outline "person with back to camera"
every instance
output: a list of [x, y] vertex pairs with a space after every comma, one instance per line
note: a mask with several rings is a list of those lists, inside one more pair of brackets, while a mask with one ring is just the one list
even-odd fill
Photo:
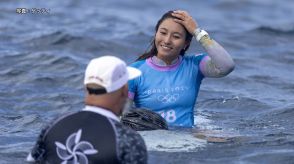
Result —
[[105, 56], [91, 60], [86, 69], [85, 73], [84, 84], [86, 89], [85, 104], [85, 108], [81, 111], [65, 115], [53, 121], [50, 125], [43, 129], [36, 143], [26, 161], [40, 163], [50, 163], [54, 164], [61, 163], [84, 164], [93, 163], [97, 164], [128, 163], [132, 164], [135, 163], [142, 164], [147, 163], [147, 150], [143, 139], [137, 132], [121, 124], [118, 117], [122, 114], [123, 108], [126, 102], [128, 93], [128, 80], [139, 76], [141, 72], [135, 68], [129, 67], [120, 59], [112, 56]]
[[[224, 77], [233, 71], [235, 64], [231, 57], [225, 49], [215, 41], [211, 39], [207, 32], [199, 28], [197, 22], [185, 11], [177, 10], [175, 11], [169, 11], [163, 15], [161, 19], [156, 23], [154, 40], [151, 43], [151, 48], [137, 59], [131, 66], [137, 68], [142, 71], [142, 76], [133, 80], [129, 81], [129, 98], [133, 100], [135, 108], [146, 108], [154, 111], [160, 114], [167, 122], [169, 126], [194, 127], [194, 108], [202, 79], [205, 77]], [[189, 48], [193, 35], [203, 47], [207, 53], [188, 55], [184, 54]]]

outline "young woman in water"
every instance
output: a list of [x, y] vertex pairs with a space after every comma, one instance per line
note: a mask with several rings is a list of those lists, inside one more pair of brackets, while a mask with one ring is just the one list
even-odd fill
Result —
[[[192, 127], [194, 124], [194, 108], [202, 79], [205, 77], [224, 77], [234, 70], [234, 63], [231, 57], [225, 49], [215, 41], [211, 39], [207, 32], [199, 28], [197, 22], [185, 11], [178, 10], [174, 11], [169, 11], [163, 15], [156, 25], [154, 38], [151, 44], [151, 49], [139, 57], [131, 66], [142, 70], [142, 76], [129, 82], [129, 98], [134, 101], [135, 108], [147, 108], [160, 114], [167, 122], [171, 126]], [[186, 55], [185, 53], [188, 49], [193, 37], [204, 47], [207, 53]]]

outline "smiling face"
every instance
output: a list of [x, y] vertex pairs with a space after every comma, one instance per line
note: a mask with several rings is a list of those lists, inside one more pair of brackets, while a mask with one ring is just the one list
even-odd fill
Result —
[[157, 49], [157, 57], [169, 64], [180, 55], [181, 50], [185, 48], [187, 45], [186, 40], [185, 42], [186, 36], [186, 32], [183, 26], [178, 23], [174, 22], [172, 18], [168, 18], [163, 21], [160, 25], [156, 33], [155, 38], [155, 45]]

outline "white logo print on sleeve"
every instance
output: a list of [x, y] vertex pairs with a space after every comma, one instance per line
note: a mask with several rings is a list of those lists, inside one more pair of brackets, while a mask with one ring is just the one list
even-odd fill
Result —
[[98, 150], [94, 149], [94, 148], [91, 143], [90, 143], [86, 141], [80, 141], [82, 134], [82, 129], [79, 129], [78, 132], [72, 134], [67, 138], [66, 142], [66, 146], [59, 142], [55, 142], [57, 154], [59, 158], [63, 160], [62, 164], [70, 163], [77, 164], [88, 164], [88, 159], [86, 155], [90, 155], [98, 153]]

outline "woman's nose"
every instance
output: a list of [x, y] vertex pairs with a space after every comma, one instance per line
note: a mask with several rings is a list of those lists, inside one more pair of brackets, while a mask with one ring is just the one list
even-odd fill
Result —
[[166, 35], [164, 39], [165, 44], [170, 44], [171, 42], [171, 36], [170, 35]]

